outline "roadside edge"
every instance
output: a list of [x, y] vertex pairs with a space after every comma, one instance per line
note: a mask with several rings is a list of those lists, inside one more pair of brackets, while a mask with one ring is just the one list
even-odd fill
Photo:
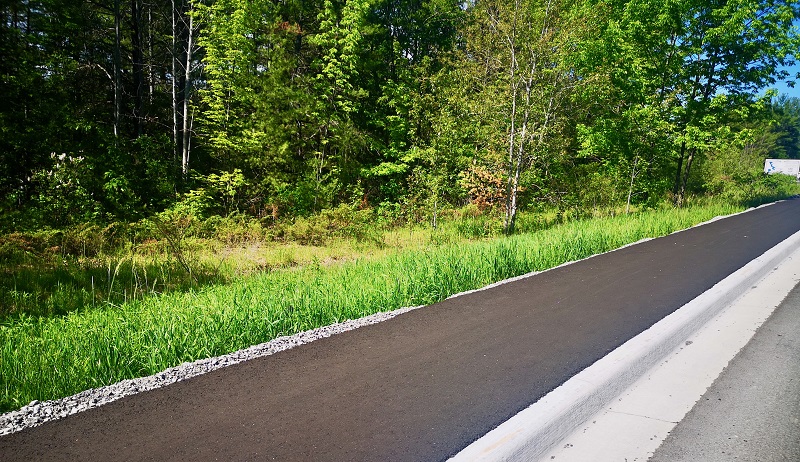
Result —
[[577, 428], [625, 390], [699, 329], [769, 273], [778, 264], [794, 252], [800, 245], [799, 231], [718, 283], [713, 287], [571, 378], [538, 401], [474, 442], [450, 459], [455, 462], [476, 461], [538, 460]]

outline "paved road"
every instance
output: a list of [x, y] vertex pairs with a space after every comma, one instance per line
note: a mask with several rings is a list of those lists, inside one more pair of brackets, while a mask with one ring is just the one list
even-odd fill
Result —
[[730, 461], [787, 462], [800, 462], [800, 286], [797, 286], [758, 331], [752, 340], [743, 348], [689, 413], [676, 427], [651, 458], [650, 462], [726, 462]]
[[377, 460], [444, 460], [627, 340], [635, 336], [768, 249], [800, 229], [800, 200], [791, 200], [630, 247], [487, 290], [448, 300], [389, 320], [135, 396], [32, 429], [0, 438], [0, 460]]

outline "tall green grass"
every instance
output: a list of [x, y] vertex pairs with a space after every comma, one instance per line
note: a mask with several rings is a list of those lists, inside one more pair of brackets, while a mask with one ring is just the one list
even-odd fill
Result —
[[733, 206], [717, 205], [678, 210], [654, 211], [634, 215], [572, 222], [536, 232], [509, 237], [434, 246], [426, 249], [396, 253], [377, 259], [354, 261], [325, 267], [318, 264], [291, 270], [278, 270], [245, 278], [224, 286], [210, 286], [200, 290], [155, 296], [117, 306], [83, 310], [60, 317], [34, 317], [23, 314], [0, 322], [0, 410], [16, 409], [33, 400], [55, 399], [124, 379], [152, 374], [184, 362], [230, 352], [280, 336], [400, 307], [434, 303], [454, 293], [477, 288], [502, 279], [580, 259], [648, 237], [661, 236], [715, 217], [739, 211]]

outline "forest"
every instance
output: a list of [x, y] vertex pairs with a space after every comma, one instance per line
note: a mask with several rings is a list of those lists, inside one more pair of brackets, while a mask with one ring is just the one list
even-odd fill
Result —
[[794, 22], [800, 15], [800, 4], [792, 0], [280, 0], [128, 0], [3, 0], [0, 15], [0, 232], [60, 228], [86, 223], [131, 222], [168, 211], [203, 219], [236, 215], [258, 220], [266, 226], [331, 210], [368, 211], [386, 222], [435, 222], [442, 211], [467, 207], [499, 217], [506, 233], [513, 232], [518, 210], [572, 210], [649, 208], [667, 202], [679, 207], [691, 196], [711, 196], [742, 200], [775, 188], [778, 180], [762, 175], [763, 158], [800, 158], [800, 101], [767, 90], [776, 82], [795, 79], [784, 68], [793, 64], [800, 42]]

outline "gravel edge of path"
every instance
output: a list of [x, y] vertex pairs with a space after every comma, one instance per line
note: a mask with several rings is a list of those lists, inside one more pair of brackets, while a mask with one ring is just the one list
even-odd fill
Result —
[[389, 312], [383, 312], [302, 332], [289, 336], [284, 336], [228, 354], [181, 364], [150, 376], [124, 380], [110, 385], [91, 389], [60, 399], [41, 402], [34, 401], [18, 410], [0, 415], [0, 436], [11, 434], [29, 427], [33, 427], [97, 407], [137, 393], [153, 390], [223, 368], [250, 360], [270, 355], [324, 338], [362, 327], [382, 322], [422, 306], [400, 308]]

